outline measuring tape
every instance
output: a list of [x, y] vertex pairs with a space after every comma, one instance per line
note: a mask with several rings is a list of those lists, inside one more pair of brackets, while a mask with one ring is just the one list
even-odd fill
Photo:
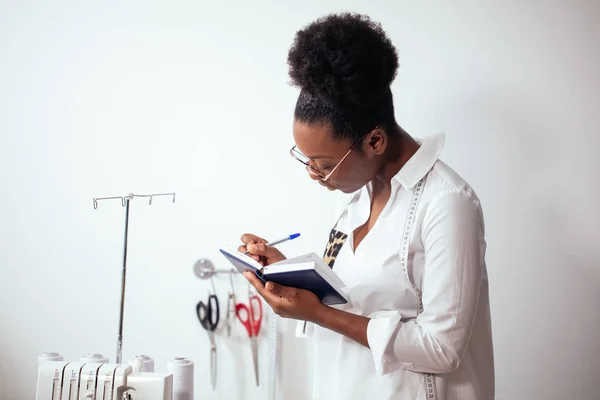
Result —
[[[425, 177], [422, 180], [418, 182], [415, 188], [411, 204], [405, 225], [405, 229], [402, 239], [402, 243], [400, 256], [401, 264], [404, 273], [408, 276], [407, 268], [408, 262], [408, 256], [410, 236], [416, 216], [416, 212], [422, 192], [425, 181]], [[437, 400], [437, 389], [434, 375], [430, 373], [425, 373], [426, 393], [426, 400]], [[417, 297], [417, 315], [423, 312], [422, 296], [421, 292], [412, 281], [409, 277], [409, 279]]]
[[269, 359], [268, 368], [268, 400], [276, 400], [277, 378], [277, 364], [279, 347], [278, 349], [278, 317], [273, 310], [269, 306], [269, 314], [268, 318], [269, 320], [268, 343], [268, 355]]
[[[276, 400], [276, 391], [277, 387], [276, 382], [277, 375], [278, 345], [278, 318], [274, 311], [269, 307], [268, 357], [269, 355], [268, 374], [268, 396], [269, 400]], [[400, 257], [403, 270], [407, 274], [408, 255], [410, 234], [415, 220], [416, 212], [425, 182], [424, 177], [416, 186], [406, 222], [404, 234], [402, 240], [402, 245]], [[437, 400], [437, 389], [434, 375], [429, 373], [425, 373], [426, 395], [426, 400]], [[418, 314], [423, 313], [422, 297], [421, 292], [413, 282], [413, 287], [417, 297], [417, 309]]]

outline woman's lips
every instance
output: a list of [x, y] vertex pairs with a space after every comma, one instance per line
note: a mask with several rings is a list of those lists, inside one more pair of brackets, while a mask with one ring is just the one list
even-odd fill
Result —
[[325, 187], [329, 190], [332, 191], [336, 190], [336, 188], [322, 181], [318, 181], [320, 185], [324, 186]]

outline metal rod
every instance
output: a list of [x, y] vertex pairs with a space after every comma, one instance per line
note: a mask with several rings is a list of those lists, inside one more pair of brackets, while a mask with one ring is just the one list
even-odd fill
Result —
[[[234, 268], [228, 269], [215, 269], [210, 261], [205, 259], [203, 259], [198, 261], [195, 265], [195, 272], [196, 276], [203, 280], [210, 279], [212, 280], [213, 276], [217, 274], [239, 274], [238, 270]], [[214, 289], [214, 281], [213, 284], [213, 291]]]
[[121, 282], [121, 292], [120, 307], [119, 324], [118, 337], [116, 361], [117, 365], [121, 363], [122, 356], [123, 334], [124, 306], [125, 300], [126, 274], [128, 242], [129, 208], [130, 210], [130, 198], [125, 198], [125, 226], [124, 235], [123, 256], [123, 260]]
[[239, 272], [234, 268], [230, 268], [232, 269], [216, 269], [214, 270], [214, 274], [221, 274], [225, 273], [229, 274]]
[[128, 240], [128, 231], [129, 219], [130, 201], [135, 197], [149, 197], [149, 205], [152, 205], [152, 201], [154, 197], [163, 196], [172, 196], [172, 202], [175, 203], [176, 194], [173, 192], [168, 193], [139, 194], [127, 193], [121, 196], [99, 197], [93, 199], [93, 205], [94, 209], [98, 209], [98, 201], [120, 199], [122, 207], [125, 207], [125, 225], [123, 251], [123, 260], [121, 280], [121, 293], [117, 347], [116, 363], [121, 363], [122, 359], [123, 336], [124, 314], [125, 295], [126, 283], [127, 262]]

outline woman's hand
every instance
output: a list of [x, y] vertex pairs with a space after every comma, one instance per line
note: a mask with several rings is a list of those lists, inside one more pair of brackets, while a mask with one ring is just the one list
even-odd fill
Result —
[[241, 238], [243, 245], [238, 247], [238, 251], [243, 253], [247, 251], [250, 251], [250, 256], [264, 266], [272, 264], [287, 259], [278, 249], [266, 245], [268, 242], [264, 239], [252, 234], [246, 233]]
[[[277, 315], [286, 318], [309, 321], [345, 336], [368, 348], [367, 331], [369, 318], [333, 308], [322, 304], [316, 295], [309, 291], [280, 285], [270, 281], [265, 284], [250, 271], [243, 274]], [[241, 239], [244, 244], [237, 249], [241, 252], [250, 251], [252, 257], [263, 265], [268, 265], [285, 259], [286, 257], [274, 247], [266, 246], [267, 241], [255, 235], [245, 234]]]
[[[305, 290], [288, 287], [269, 282], [266, 285], [252, 273], [245, 273], [244, 275], [273, 310], [280, 316], [286, 318], [314, 321], [318, 311], [325, 307], [312, 292]], [[243, 245], [238, 248], [239, 253], [249, 251], [252, 258], [256, 260], [264, 266], [272, 264], [287, 258], [277, 249], [266, 245], [268, 242], [264, 239], [252, 234], [244, 234], [241, 239]]]
[[273, 282], [268, 282], [265, 284], [260, 280], [251, 272], [246, 272], [244, 275], [273, 310], [278, 315], [282, 317], [287, 318], [316, 322], [324, 308], [329, 308], [320, 302], [316, 295], [309, 291], [280, 285]]
[[251, 272], [246, 271], [244, 275], [278, 316], [288, 318], [309, 321], [345, 336], [368, 348], [367, 329], [370, 318], [357, 315], [322, 304], [316, 295], [306, 290], [293, 288], [269, 282], [265, 284]]

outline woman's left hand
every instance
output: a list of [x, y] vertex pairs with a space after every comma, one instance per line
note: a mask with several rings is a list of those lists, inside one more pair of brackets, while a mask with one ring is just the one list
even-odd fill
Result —
[[269, 304], [276, 314], [282, 317], [313, 322], [317, 320], [319, 314], [323, 307], [327, 307], [320, 302], [316, 295], [309, 291], [280, 285], [273, 282], [268, 282], [265, 284], [260, 280], [251, 272], [246, 272], [244, 275], [268, 304]]

